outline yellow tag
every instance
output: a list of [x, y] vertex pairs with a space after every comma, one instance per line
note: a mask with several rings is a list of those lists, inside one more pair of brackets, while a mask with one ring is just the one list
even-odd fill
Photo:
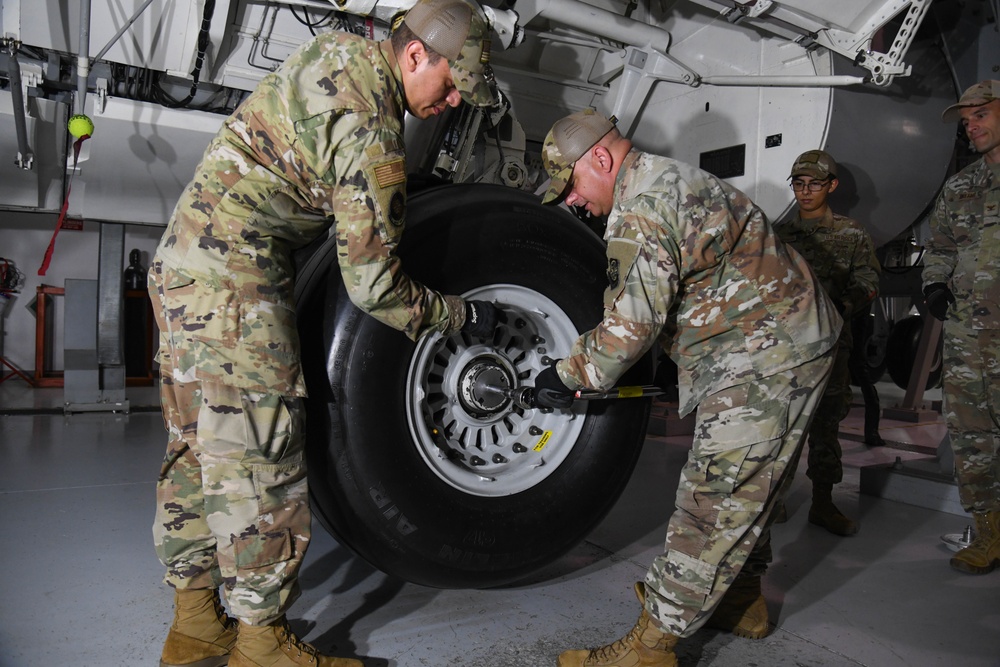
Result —
[[534, 447], [534, 451], [539, 452], [545, 447], [552, 434], [552, 431], [545, 431], [541, 438], [539, 440]]
[[375, 166], [373, 170], [377, 185], [380, 189], [404, 183], [406, 179], [404, 159], [400, 158], [387, 163]]
[[633, 386], [629, 387], [622, 387], [618, 388], [618, 394], [617, 394], [619, 398], [633, 398], [642, 396], [642, 388], [637, 386]]

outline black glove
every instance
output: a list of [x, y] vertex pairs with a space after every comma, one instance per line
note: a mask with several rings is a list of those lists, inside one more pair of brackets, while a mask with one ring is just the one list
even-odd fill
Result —
[[461, 330], [475, 337], [484, 338], [491, 337], [497, 325], [500, 310], [490, 302], [478, 300], [466, 300], [466, 318]]
[[955, 303], [955, 297], [945, 283], [938, 282], [929, 284], [924, 289], [924, 295], [927, 308], [931, 315], [937, 319], [943, 321], [948, 319], [947, 312], [948, 306]]
[[547, 408], [569, 409], [572, 404], [575, 392], [567, 387], [557, 375], [555, 363], [544, 369], [535, 377], [534, 394], [535, 404], [540, 407]]

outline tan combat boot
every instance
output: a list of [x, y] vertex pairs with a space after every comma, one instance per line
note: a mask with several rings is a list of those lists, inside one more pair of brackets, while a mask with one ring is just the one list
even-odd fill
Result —
[[954, 569], [971, 574], [985, 574], [990, 572], [1000, 565], [1000, 511], [973, 512], [976, 528], [976, 535], [971, 544], [957, 552], [950, 560], [950, 564]]
[[272, 625], [253, 626], [240, 621], [237, 644], [228, 663], [230, 667], [292, 667], [300, 665], [312, 665], [316, 667], [363, 667], [363, 663], [359, 660], [326, 656], [319, 654], [316, 648], [297, 638], [288, 626], [286, 618], [282, 617]]
[[223, 610], [217, 589], [199, 589], [195, 590], [175, 590], [175, 616], [161, 654], [160, 667], [222, 667], [226, 665], [237, 640], [237, 621], [227, 615]]
[[558, 659], [558, 667], [676, 667], [677, 659], [673, 649], [678, 640], [677, 636], [663, 632], [653, 623], [644, 606], [645, 590], [643, 582], [636, 582], [635, 587], [636, 593], [642, 607], [642, 611], [634, 627], [625, 637], [603, 647], [590, 650], [571, 650], [563, 652]]
[[728, 631], [737, 636], [750, 639], [760, 639], [769, 635], [772, 630], [768, 617], [766, 602], [761, 590], [761, 577], [741, 575], [736, 578], [707, 622], [707, 627]]
[[820, 526], [832, 533], [841, 536], [851, 536], [859, 532], [859, 524], [843, 514], [834, 504], [832, 498], [832, 484], [824, 484], [814, 483], [812, 503], [808, 515], [808, 522]]

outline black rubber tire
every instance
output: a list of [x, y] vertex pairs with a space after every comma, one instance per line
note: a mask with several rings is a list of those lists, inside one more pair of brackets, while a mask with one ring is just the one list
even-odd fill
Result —
[[[851, 321], [853, 341], [852, 358], [852, 384], [858, 386], [857, 379], [854, 373], [864, 371], [867, 382], [873, 384], [878, 382], [884, 377], [886, 370], [886, 345], [888, 336], [878, 336], [874, 330], [874, 320], [870, 317], [865, 318], [856, 318]], [[860, 365], [854, 357], [854, 354], [859, 355]]]
[[886, 369], [885, 355], [883, 353], [882, 358], [882, 362], [873, 364], [869, 361], [866, 361], [866, 369], [868, 381], [873, 384], [881, 381], [885, 375]]
[[[343, 289], [332, 246], [328, 244], [314, 254], [298, 276], [299, 327], [310, 397], [307, 406], [309, 480], [315, 516], [335, 537], [380, 570], [411, 582], [441, 588], [490, 587], [516, 581], [559, 558], [582, 540], [609, 511], [627, 483], [642, 447], [649, 410], [649, 400], [591, 401], [582, 431], [568, 456], [551, 475], [532, 488], [504, 497], [482, 497], [464, 493], [444, 482], [424, 463], [406, 425], [406, 373], [415, 347], [404, 335], [354, 308]], [[536, 197], [498, 186], [467, 185], [433, 189], [410, 199], [406, 233], [398, 251], [408, 275], [443, 292], [457, 294], [488, 284], [516, 284], [536, 290], [562, 306], [580, 332], [591, 328], [601, 317], [606, 265], [604, 242], [563, 210], [540, 206]], [[649, 383], [652, 362], [636, 364], [623, 382]]]
[[[923, 326], [923, 318], [919, 315], [911, 315], [898, 321], [893, 324], [886, 347], [885, 362], [890, 377], [897, 386], [903, 389], [907, 389], [916, 361], [920, 338]], [[941, 381], [943, 369], [942, 364], [942, 349], [940, 343], [932, 359], [932, 364], [925, 389], [930, 389], [939, 385]]]

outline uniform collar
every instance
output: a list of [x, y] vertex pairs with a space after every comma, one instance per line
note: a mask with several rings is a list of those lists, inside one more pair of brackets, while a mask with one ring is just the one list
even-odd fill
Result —
[[390, 40], [384, 40], [378, 43], [378, 49], [386, 66], [386, 70], [395, 86], [395, 97], [399, 110], [406, 110], [406, 105], [405, 92], [403, 86], [400, 66], [391, 44]]
[[834, 214], [831, 208], [828, 207], [823, 216], [816, 218], [810, 218], [806, 219], [802, 218], [800, 212], [797, 211], [796, 216], [799, 228], [811, 230], [822, 227], [832, 227], [834, 220]]
[[623, 159], [615, 180], [614, 193], [614, 205], [622, 199], [628, 184], [628, 173], [642, 152], [633, 146]]
[[1000, 183], [1000, 163], [987, 163], [984, 156], [981, 161], [984, 168], [984, 171], [987, 178], [992, 174], [993, 184], [995, 186]]
[[633, 146], [622, 160], [621, 165], [616, 175], [613, 192], [612, 208], [608, 216], [604, 234], [605, 241], [611, 240], [612, 228], [618, 219], [621, 202], [630, 199], [632, 195], [628, 192], [630, 181], [630, 174], [633, 170], [635, 163], [642, 153]]

